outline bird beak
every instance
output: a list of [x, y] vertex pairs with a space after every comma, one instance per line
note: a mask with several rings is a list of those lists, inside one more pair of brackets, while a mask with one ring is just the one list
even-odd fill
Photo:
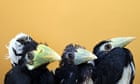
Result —
[[74, 62], [76, 65], [87, 62], [93, 60], [97, 59], [97, 56], [93, 54], [89, 51], [85, 49], [81, 48], [77, 49], [77, 52], [75, 53], [75, 57]]
[[135, 37], [120, 37], [116, 38], [113, 38], [109, 41], [111, 41], [111, 45], [114, 47], [124, 47], [134, 40], [135, 40]]
[[47, 46], [42, 44], [39, 44], [37, 47], [37, 49], [31, 52], [33, 56], [33, 59], [31, 64], [29, 63], [27, 64], [27, 68], [30, 70], [32, 70], [44, 64], [56, 61], [61, 61], [61, 58], [59, 54], [54, 51], [54, 50]]

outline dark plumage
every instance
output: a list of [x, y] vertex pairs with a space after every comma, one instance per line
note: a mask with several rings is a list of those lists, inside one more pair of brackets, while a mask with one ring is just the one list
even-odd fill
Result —
[[[47, 55], [50, 56], [58, 56], [58, 54], [47, 46], [38, 44], [38, 43], [30, 38], [30, 40], [24, 39], [29, 37], [30, 36], [22, 34], [24, 35], [18, 36], [16, 36], [20, 38], [15, 38], [14, 41], [10, 41], [16, 43], [11, 43], [10, 47], [8, 48], [9, 50], [12, 63], [13, 67], [6, 73], [5, 77], [4, 84], [55, 84], [55, 81], [54, 76], [46, 67], [46, 65], [48, 65], [54, 57], [49, 58], [49, 60], [45, 63], [44, 63], [37, 67], [36, 66], [30, 69], [28, 65], [33, 66], [41, 61], [37, 60], [37, 57], [35, 57], [33, 51], [38, 53], [34, 53], [37, 54], [46, 53], [45, 54], [47, 53], [42, 49], [47, 49], [48, 54], [42, 59], [47, 59]], [[33, 59], [36, 58], [36, 60]], [[42, 52], [37, 52], [40, 51]], [[40, 58], [41, 60], [41, 55]], [[59, 56], [58, 59], [60, 58]], [[56, 57], [55, 60], [57, 59]], [[39, 55], [35, 55], [37, 56]]]
[[55, 81], [52, 73], [47, 69], [46, 70], [46, 66], [44, 65], [40, 67], [38, 67], [38, 68], [31, 71], [26, 68], [28, 67], [23, 67], [19, 65], [16, 65], [18, 66], [12, 68], [6, 75], [5, 80], [5, 84], [55, 84]]
[[130, 37], [132, 38], [115, 38], [110, 40], [104, 41], [101, 42], [94, 47], [93, 52], [97, 57], [98, 55], [98, 59], [96, 61], [95, 59], [95, 64], [96, 68], [93, 75], [94, 83], [95, 84], [133, 84], [134, 77], [135, 73], [135, 67], [133, 57], [130, 51], [131, 50], [129, 50], [125, 48], [122, 48], [125, 46], [135, 38]]
[[78, 67], [77, 66], [72, 64], [67, 64], [69, 65], [65, 65], [61, 67], [58, 69], [56, 69], [55, 74], [55, 76], [57, 84], [79, 84], [77, 83], [78, 81]]
[[90, 76], [91, 78], [92, 69], [92, 67], [91, 69], [92, 65], [86, 63], [90, 60], [96, 59], [97, 58], [84, 48], [78, 45], [73, 45], [71, 44], [66, 47], [62, 56], [62, 60], [60, 64], [60, 66], [57, 70], [56, 68], [55, 75], [56, 80], [57, 78], [57, 83], [60, 84], [81, 84], [85, 83], [86, 79], [87, 81]]
[[67, 46], [66, 47], [62, 56], [62, 61], [60, 63], [60, 67], [56, 69], [55, 74], [55, 76], [57, 84], [77, 84], [78, 78], [78, 68], [74, 63], [74, 61], [76, 49], [72, 44]]
[[87, 63], [83, 63], [79, 65], [78, 66], [79, 75], [78, 84], [93, 84], [92, 73], [93, 75], [94, 69], [92, 68], [96, 68], [91, 64]]

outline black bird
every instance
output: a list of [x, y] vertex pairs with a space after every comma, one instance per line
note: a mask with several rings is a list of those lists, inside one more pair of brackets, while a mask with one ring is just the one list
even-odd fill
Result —
[[[81, 84], [83, 81], [83, 79], [81, 83], [81, 81], [82, 77], [80, 77], [81, 75], [81, 73], [79, 73], [83, 71], [79, 68], [80, 66], [80, 64], [84, 63], [90, 60], [96, 59], [97, 57], [90, 52], [84, 48], [78, 45], [69, 44], [69, 46], [68, 44], [64, 50], [62, 57], [62, 61], [60, 63], [60, 67], [56, 69], [55, 73], [55, 77], [57, 81], [57, 84]], [[88, 74], [84, 74], [84, 75], [81, 76], [84, 76]]]
[[[46, 67], [47, 64], [56, 60], [60, 60], [61, 58], [57, 53], [46, 45], [40, 44], [35, 45], [33, 50], [32, 48], [31, 51], [27, 51], [25, 54], [25, 51], [33, 47], [34, 46], [24, 43], [28, 41], [25, 40], [28, 40], [23, 38], [27, 37], [26, 38], [29, 36], [27, 35], [23, 35], [23, 33], [21, 39], [20, 36], [16, 36], [16, 37], [20, 37], [16, 40], [15, 44], [14, 41], [11, 41], [13, 45], [10, 45], [8, 49], [9, 49], [11, 53], [13, 50], [13, 54], [10, 54], [13, 59], [11, 59], [13, 64], [12, 70], [11, 68], [6, 74], [5, 77], [4, 84], [55, 84], [54, 76], [53, 75]], [[20, 52], [20, 58], [18, 58], [19, 54]], [[20, 43], [23, 42], [24, 44], [22, 44]], [[27, 47], [25, 46], [27, 45], [29, 47]], [[14, 50], [13, 48], [12, 46], [14, 46]], [[14, 58], [15, 56], [15, 60], [13, 60]], [[20, 46], [17, 45], [20, 44]], [[16, 51], [16, 55], [15, 53]], [[21, 41], [18, 41], [19, 40]], [[20, 47], [22, 48], [19, 48]]]
[[93, 76], [94, 82], [94, 84], [133, 84], [133, 82], [135, 74], [135, 66], [132, 54], [131, 53], [127, 48], [124, 48], [124, 47], [136, 38], [132, 37], [120, 37], [118, 38], [114, 38], [109, 40], [105, 40], [101, 42], [94, 47], [93, 52], [98, 58], [98, 59], [93, 62], [95, 62], [96, 70], [95, 68]]

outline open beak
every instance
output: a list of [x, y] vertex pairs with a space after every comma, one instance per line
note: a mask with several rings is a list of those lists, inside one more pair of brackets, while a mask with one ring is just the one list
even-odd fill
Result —
[[114, 38], [110, 39], [111, 43], [112, 46], [115, 47], [124, 47], [134, 40], [135, 40], [135, 37], [116, 37], [118, 38]]
[[33, 56], [32, 63], [31, 64], [29, 63], [27, 64], [27, 68], [30, 70], [32, 70], [44, 64], [56, 61], [61, 61], [61, 58], [59, 54], [54, 51], [54, 50], [47, 46], [42, 44], [39, 44], [37, 47], [37, 49], [31, 52]]
[[75, 53], [75, 57], [74, 62], [76, 65], [87, 62], [93, 60], [97, 59], [97, 56], [92, 53], [89, 51], [85, 49], [81, 48], [77, 49], [77, 52]]

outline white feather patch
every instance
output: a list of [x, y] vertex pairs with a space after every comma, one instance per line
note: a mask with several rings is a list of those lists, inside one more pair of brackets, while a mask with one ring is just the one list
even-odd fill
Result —
[[133, 69], [134, 71], [134, 65], [132, 70], [131, 65], [133, 63], [130, 64], [128, 66], [124, 68], [123, 73], [121, 78], [117, 84], [130, 84], [131, 76]]
[[24, 45], [23, 45], [17, 41], [19, 39], [24, 37], [28, 37], [28, 35], [23, 33], [20, 33], [18, 34], [10, 41], [8, 46], [7, 47], [9, 55], [10, 60], [13, 65], [15, 64], [13, 63], [18, 63], [18, 62], [21, 58], [21, 56], [16, 56], [13, 50], [14, 48], [18, 54], [23, 52], [23, 49]]
[[93, 80], [91, 78], [87, 78], [82, 84], [94, 84]]

